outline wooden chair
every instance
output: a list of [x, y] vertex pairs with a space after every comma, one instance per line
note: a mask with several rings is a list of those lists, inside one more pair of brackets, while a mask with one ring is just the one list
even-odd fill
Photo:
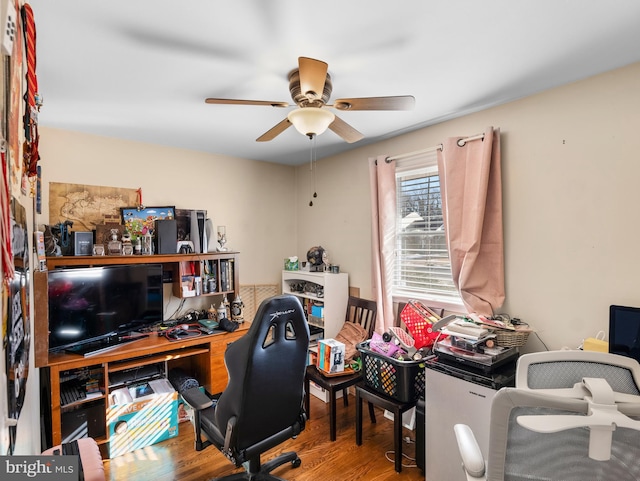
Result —
[[[305, 384], [305, 409], [308, 417], [310, 420], [310, 382], [313, 382], [326, 390], [329, 394], [330, 420], [330, 440], [335, 442], [336, 436], [336, 393], [342, 390], [344, 406], [348, 406], [348, 388], [357, 384], [362, 380], [362, 373], [358, 372], [354, 374], [336, 377], [325, 377], [313, 364], [306, 367]], [[377, 305], [375, 301], [350, 296], [348, 300], [345, 322], [352, 322], [360, 324], [368, 334], [368, 338], [372, 337], [375, 327], [375, 323], [377, 315]]]
[[367, 400], [369, 407], [369, 414], [372, 423], [376, 423], [376, 419], [373, 404], [392, 413], [394, 418], [394, 447], [395, 469], [399, 474], [402, 470], [402, 423], [403, 413], [416, 406], [417, 401], [403, 402], [384, 395], [365, 385], [356, 385], [356, 443], [358, 446], [362, 445], [362, 433], [363, 421], [362, 404], [363, 400]]

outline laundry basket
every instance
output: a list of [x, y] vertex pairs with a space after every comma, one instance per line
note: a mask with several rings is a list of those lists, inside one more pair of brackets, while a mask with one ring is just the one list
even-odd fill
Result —
[[365, 384], [378, 392], [401, 402], [415, 402], [424, 393], [425, 385], [425, 366], [423, 361], [410, 361], [398, 360], [373, 351], [369, 347], [369, 340], [358, 344], [357, 348], [361, 355], [363, 376]]

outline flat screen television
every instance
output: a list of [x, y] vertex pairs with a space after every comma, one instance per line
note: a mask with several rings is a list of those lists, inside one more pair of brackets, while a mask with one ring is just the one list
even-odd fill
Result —
[[49, 350], [53, 352], [64, 350], [83, 353], [83, 350], [99, 349], [103, 346], [124, 341], [127, 334], [161, 322], [163, 318], [162, 264], [132, 264], [113, 266], [72, 268], [51, 270], [48, 274], [49, 327]]
[[615, 305], [610, 305], [609, 335], [609, 352], [634, 358], [640, 363], [640, 308]]

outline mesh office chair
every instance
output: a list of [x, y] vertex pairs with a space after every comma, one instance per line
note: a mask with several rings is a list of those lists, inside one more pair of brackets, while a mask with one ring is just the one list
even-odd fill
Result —
[[228, 385], [215, 404], [196, 387], [182, 393], [186, 402], [194, 408], [194, 422], [197, 451], [213, 444], [238, 467], [243, 465], [246, 471], [222, 478], [226, 480], [274, 480], [281, 479], [269, 474], [273, 469], [291, 461], [293, 467], [298, 467], [301, 461], [295, 452], [287, 452], [264, 464], [260, 460], [261, 454], [291, 438], [295, 438], [305, 427], [305, 414], [303, 406], [303, 388], [309, 338], [309, 330], [300, 301], [294, 296], [284, 295], [273, 297], [262, 302], [257, 311], [253, 323], [245, 335], [229, 345], [225, 353], [225, 362], [229, 376]]
[[[330, 440], [335, 442], [336, 436], [336, 393], [342, 391], [344, 405], [348, 407], [348, 388], [358, 383], [362, 380], [362, 373], [358, 372], [354, 374], [337, 377], [325, 377], [315, 366], [311, 365], [306, 368], [305, 385], [305, 403], [306, 411], [310, 419], [310, 382], [313, 382], [329, 392], [330, 417]], [[377, 316], [377, 305], [376, 301], [359, 298], [351, 295], [348, 300], [345, 318], [345, 322], [351, 322], [359, 324], [367, 333], [369, 339], [373, 334]], [[373, 407], [370, 406], [370, 412], [373, 412]]]
[[555, 351], [551, 352], [527, 354], [521, 357], [518, 363], [515, 388], [502, 388], [495, 396], [492, 403], [488, 460], [485, 462], [471, 430], [465, 425], [458, 424], [454, 427], [467, 480], [612, 480], [619, 481], [640, 479], [640, 364], [629, 358], [603, 353], [576, 351]]

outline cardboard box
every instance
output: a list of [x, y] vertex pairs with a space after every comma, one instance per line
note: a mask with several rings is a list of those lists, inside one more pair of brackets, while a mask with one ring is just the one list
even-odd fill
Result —
[[330, 373], [342, 372], [344, 370], [345, 344], [334, 339], [324, 339], [318, 341], [318, 346], [317, 367], [320, 369]]
[[113, 458], [146, 446], [174, 437], [178, 435], [178, 394], [167, 379], [157, 379], [134, 387], [118, 389], [109, 395], [110, 406], [107, 410], [107, 421], [109, 436], [109, 458]]
[[[185, 421], [193, 422], [194, 414], [193, 409], [184, 399], [180, 394], [178, 397], [178, 423], [187, 422]], [[206, 394], [204, 387], [200, 386], [199, 389], [203, 394]], [[217, 398], [216, 400], [213, 402], [217, 402]]]

